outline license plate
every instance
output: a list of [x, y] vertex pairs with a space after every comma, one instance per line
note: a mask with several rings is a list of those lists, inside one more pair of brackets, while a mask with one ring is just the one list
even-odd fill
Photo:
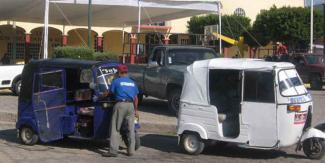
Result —
[[304, 124], [306, 122], [307, 116], [307, 112], [299, 112], [295, 114], [294, 123], [295, 124]]

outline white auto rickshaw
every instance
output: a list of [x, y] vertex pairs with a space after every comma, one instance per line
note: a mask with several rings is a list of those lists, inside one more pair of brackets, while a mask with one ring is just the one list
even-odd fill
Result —
[[203, 151], [205, 144], [212, 142], [232, 143], [236, 143], [243, 147], [261, 149], [277, 149], [297, 144], [296, 150], [303, 150], [307, 157], [313, 159], [321, 159], [324, 154], [325, 149], [325, 124], [321, 124], [312, 129], [311, 124], [313, 107], [312, 98], [304, 86], [293, 64], [282, 62], [267, 62], [255, 59], [239, 59], [219, 58], [210, 60], [198, 61], [187, 67], [185, 74], [185, 79], [180, 101], [180, 110], [178, 120], [178, 125], [179, 145], [186, 152], [193, 155], [199, 154]]

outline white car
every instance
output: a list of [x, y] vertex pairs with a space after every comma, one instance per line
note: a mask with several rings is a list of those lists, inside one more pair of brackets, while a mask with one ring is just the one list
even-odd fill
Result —
[[20, 65], [0, 65], [0, 89], [11, 89], [14, 94], [19, 95], [20, 91], [21, 83], [21, 74], [24, 67], [24, 65], [22, 64]]

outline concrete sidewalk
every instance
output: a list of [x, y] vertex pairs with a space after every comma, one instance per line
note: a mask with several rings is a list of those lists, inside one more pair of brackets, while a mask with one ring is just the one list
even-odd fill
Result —
[[[167, 104], [166, 101], [162, 101], [157, 99], [149, 98], [144, 98], [143, 105], [139, 106], [140, 121], [141, 127], [140, 132], [148, 133], [163, 134], [176, 134], [176, 127], [177, 121], [175, 117], [168, 112]], [[17, 117], [18, 101], [18, 97], [13, 95], [9, 90], [0, 90], [0, 124], [1, 128], [9, 129], [11, 128], [15, 128], [15, 125]]]

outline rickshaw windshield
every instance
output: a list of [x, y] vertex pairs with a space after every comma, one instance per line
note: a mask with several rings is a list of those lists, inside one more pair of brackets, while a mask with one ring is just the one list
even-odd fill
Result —
[[279, 73], [279, 87], [280, 91], [283, 96], [293, 96], [305, 94], [307, 93], [307, 91], [304, 86], [302, 81], [297, 72], [295, 69], [290, 69], [286, 70], [280, 70]]
[[99, 92], [103, 92], [108, 91], [111, 84], [114, 78], [117, 71], [118, 70], [114, 67], [99, 67], [97, 70], [97, 79], [96, 81], [98, 89]]

